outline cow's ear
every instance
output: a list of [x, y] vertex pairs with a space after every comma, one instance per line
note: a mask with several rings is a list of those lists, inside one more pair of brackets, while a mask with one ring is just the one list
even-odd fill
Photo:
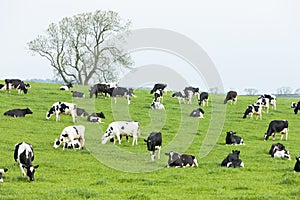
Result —
[[233, 134], [236, 134], [236, 132], [233, 132]]
[[38, 165], [34, 166], [34, 168], [36, 169], [40, 166]]

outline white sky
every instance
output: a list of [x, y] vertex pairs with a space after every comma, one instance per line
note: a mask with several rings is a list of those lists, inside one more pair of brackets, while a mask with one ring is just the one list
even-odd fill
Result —
[[[28, 0], [24, 1], [10, 0], [0, 0], [0, 22], [1, 26], [0, 49], [0, 79], [11, 78], [29, 79], [34, 78], [53, 78], [52, 68], [46, 60], [38, 56], [32, 56], [27, 49], [27, 43], [43, 33], [50, 23], [60, 21], [63, 17], [70, 16], [85, 12], [92, 12], [98, 9], [103, 10], [113, 10], [119, 13], [122, 18], [132, 20], [132, 29], [145, 28], [159, 28], [168, 29], [183, 34], [196, 42], [204, 49], [215, 64], [222, 78], [225, 90], [235, 89], [241, 94], [245, 88], [257, 88], [261, 93], [266, 92], [274, 93], [278, 87], [289, 86], [294, 90], [300, 87], [298, 71], [300, 62], [300, 3], [296, 0], [253, 0], [249, 1], [233, 0], [188, 1], [154, 0], [150, 1], [130, 0], [112, 0], [108, 1], [100, 0], [54, 0], [48, 1]], [[155, 54], [147, 56], [134, 56], [137, 66], [151, 62]], [[154, 62], [158, 64], [164, 61]]]

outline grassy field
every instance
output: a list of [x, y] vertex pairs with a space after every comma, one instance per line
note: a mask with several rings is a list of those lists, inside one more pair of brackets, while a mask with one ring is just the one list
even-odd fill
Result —
[[[0, 128], [1, 138], [0, 151], [1, 155], [0, 168], [5, 167], [10, 170], [4, 175], [4, 183], [0, 184], [0, 199], [154, 199], [293, 199], [298, 199], [300, 195], [300, 174], [293, 172], [296, 156], [300, 156], [299, 115], [295, 115], [290, 107], [290, 102], [299, 99], [277, 98], [277, 111], [271, 110], [269, 114], [264, 113], [262, 120], [241, 119], [247, 105], [256, 101], [256, 97], [240, 96], [236, 105], [224, 105], [221, 100], [225, 96], [211, 96], [217, 109], [212, 109], [212, 103], [205, 109], [205, 119], [195, 119], [188, 116], [192, 109], [198, 107], [195, 100], [192, 105], [179, 105], [177, 99], [170, 98], [170, 92], [165, 96], [163, 102], [167, 111], [153, 111], [149, 108], [152, 98], [148, 91], [136, 90], [137, 98], [133, 98], [130, 106], [126, 105], [126, 99], [119, 99], [116, 105], [108, 98], [100, 97], [96, 100], [88, 97], [88, 88], [75, 88], [74, 90], [85, 92], [87, 97], [83, 99], [72, 99], [70, 91], [58, 91], [59, 85], [51, 84], [32, 83], [32, 87], [27, 95], [19, 94], [14, 90], [9, 94], [4, 91], [0, 91]], [[60, 122], [55, 122], [55, 115], [47, 121], [44, 116], [55, 101], [77, 102], [78, 107], [85, 108], [90, 112], [95, 111], [103, 111], [106, 117], [101, 124], [93, 124], [86, 122], [86, 118], [79, 118], [78, 124], [86, 125], [86, 148], [80, 151], [53, 149], [53, 142], [60, 134], [63, 128], [73, 124], [71, 117], [62, 115]], [[105, 145], [101, 145], [101, 136], [111, 122], [116, 120], [135, 120], [140, 122], [142, 133], [137, 146], [131, 146], [131, 138], [129, 144], [123, 139], [122, 145], [109, 143]], [[262, 141], [269, 122], [275, 119], [287, 119], [289, 123], [289, 140], [282, 142], [291, 153], [292, 160], [275, 159], [268, 155], [268, 151], [273, 141]], [[21, 171], [13, 158], [14, 145], [22, 140], [32, 144], [35, 152], [34, 165], [40, 165], [35, 174], [35, 181], [31, 182], [21, 175]], [[178, 169], [166, 167], [168, 157], [163, 154], [171, 150], [195, 155], [198, 159], [199, 167]], [[161, 131], [163, 136], [163, 146], [161, 159], [152, 162], [143, 139], [147, 137], [151, 131]], [[245, 164], [245, 168], [220, 168], [221, 161], [235, 148], [241, 151], [240, 157]], [[236, 131], [239, 136], [243, 137], [246, 145], [238, 146], [225, 145], [225, 135], [228, 130]], [[10, 118], [2, 114], [9, 109], [27, 107], [33, 111], [33, 115], [28, 115], [24, 118]], [[223, 125], [222, 115], [218, 116], [220, 108], [226, 109], [226, 117]], [[204, 142], [207, 134], [209, 128], [213, 136], [209, 142]], [[208, 156], [200, 152], [202, 148], [207, 149]], [[281, 136], [277, 135], [275, 142], [279, 142]]]

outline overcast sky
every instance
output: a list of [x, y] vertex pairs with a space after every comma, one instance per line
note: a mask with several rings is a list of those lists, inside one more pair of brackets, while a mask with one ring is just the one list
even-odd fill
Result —
[[[8, 0], [0, 0], [0, 20], [1, 24], [0, 51], [1, 65], [0, 79], [11, 78], [29, 79], [34, 78], [53, 78], [53, 72], [48, 62], [39, 56], [32, 56], [27, 49], [27, 43], [45, 31], [50, 23], [59, 21], [63, 18], [86, 12], [92, 12], [98, 9], [103, 10], [112, 10], [118, 12], [122, 18], [132, 20], [132, 29], [147, 28], [161, 28], [171, 30], [187, 36], [203, 48], [214, 63], [220, 73], [225, 90], [235, 89], [242, 94], [245, 88], [256, 88], [260, 93], [267, 92], [274, 93], [278, 87], [289, 86], [294, 90], [300, 87], [299, 81], [300, 51], [300, 4], [297, 0], [293, 1], [287, 0], [253, 0], [249, 1], [233, 0], [188, 1], [154, 0], [150, 1], [130, 0], [113, 0], [109, 1], [99, 0], [54, 0], [48, 1], [28, 0], [24, 1]], [[134, 55], [136, 66], [153, 62], [148, 58], [155, 59], [156, 55], [150, 52], [148, 56], [142, 56]], [[155, 61], [156, 64], [167, 64], [163, 61]]]

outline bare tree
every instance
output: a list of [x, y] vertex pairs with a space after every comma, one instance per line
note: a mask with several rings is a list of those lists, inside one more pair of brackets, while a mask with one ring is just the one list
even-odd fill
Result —
[[300, 92], [300, 88], [297, 88], [294, 93], [294, 94], [298, 94], [299, 96]]
[[277, 91], [278, 94], [291, 94], [292, 92], [292, 91], [291, 87], [280, 87], [282, 88], [278, 88]]
[[85, 13], [70, 17], [63, 18], [58, 24], [50, 24], [44, 35], [40, 35], [35, 39], [28, 43], [29, 49], [35, 55], [37, 54], [47, 59], [55, 70], [57, 76], [62, 78], [66, 83], [72, 80], [81, 85], [88, 85], [89, 82], [93, 80], [104, 81], [115, 81], [118, 77], [118, 70], [124, 68], [129, 68], [132, 64], [129, 54], [125, 53], [121, 48], [116, 45], [120, 40], [124, 39], [121, 35], [129, 33], [130, 21], [123, 21], [118, 15], [118, 13], [111, 11], [99, 11], [99, 10], [92, 13]]
[[253, 88], [247, 88], [243, 90], [245, 91], [247, 95], [256, 95], [258, 92], [258, 90]]
[[209, 88], [209, 92], [212, 94], [218, 94], [219, 90], [219, 88], [217, 87], [212, 87], [214, 88]]

